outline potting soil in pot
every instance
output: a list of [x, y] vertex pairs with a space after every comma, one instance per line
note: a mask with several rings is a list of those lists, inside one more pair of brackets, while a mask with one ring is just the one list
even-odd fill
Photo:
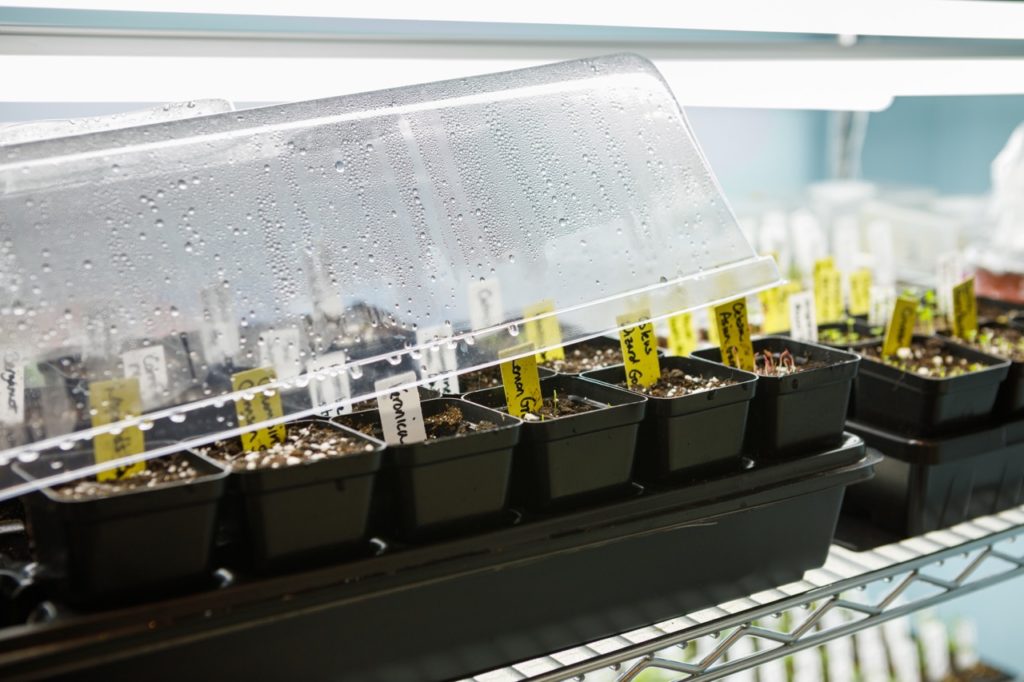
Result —
[[542, 366], [547, 367], [557, 372], [569, 374], [577, 374], [591, 370], [622, 363], [623, 359], [621, 349], [617, 347], [602, 347], [584, 342], [565, 349], [565, 359], [544, 362]]
[[179, 453], [167, 457], [151, 459], [146, 464], [146, 468], [131, 476], [116, 480], [99, 481], [94, 479], [83, 479], [53, 488], [56, 494], [65, 499], [76, 500], [105, 497], [143, 488], [152, 488], [173, 483], [193, 480], [201, 475], [190, 460]]
[[[439, 413], [424, 417], [424, 425], [428, 441], [475, 432], [488, 431], [497, 427], [494, 423], [484, 420], [473, 422], [465, 419], [462, 410], [452, 404]], [[379, 421], [366, 422], [359, 420], [352, 420], [342, 417], [337, 421], [368, 436], [383, 440], [383, 431]]]
[[603, 406], [577, 399], [553, 396], [544, 398], [541, 408], [534, 412], [529, 412], [521, 416], [523, 420], [528, 422], [549, 420], [599, 410]]
[[662, 368], [660, 377], [654, 384], [645, 387], [636, 384], [628, 385], [626, 381], [619, 381], [618, 385], [632, 391], [659, 398], [675, 398], [707, 390], [712, 390], [737, 383], [730, 379], [711, 376], [707, 377], [699, 374], [688, 374], [681, 369], [673, 368]]
[[1024, 362], [1024, 333], [1011, 328], [982, 327], [972, 340], [958, 340], [982, 352], [1016, 362]]
[[987, 366], [959, 356], [944, 352], [944, 342], [939, 339], [927, 339], [922, 342], [915, 342], [908, 348], [900, 348], [894, 356], [882, 357], [880, 345], [860, 349], [864, 356], [897, 368], [902, 371], [915, 374], [923, 377], [939, 379], [960, 376], [983, 369]]
[[331, 426], [314, 422], [289, 427], [285, 442], [276, 444], [267, 450], [252, 452], [243, 451], [240, 440], [235, 439], [219, 442], [210, 447], [200, 450], [206, 455], [229, 466], [235, 471], [269, 468], [276, 469], [356, 453], [374, 451], [373, 445], [347, 436]]

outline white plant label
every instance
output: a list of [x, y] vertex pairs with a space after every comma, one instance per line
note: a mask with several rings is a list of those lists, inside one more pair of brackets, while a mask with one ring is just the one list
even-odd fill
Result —
[[864, 682], [889, 682], [889, 673], [884, 644], [881, 631], [878, 627], [872, 627], [859, 632], [854, 635], [857, 646], [861, 677]]
[[125, 377], [138, 377], [141, 402], [144, 409], [153, 409], [164, 403], [166, 398], [166, 392], [169, 386], [169, 376], [165, 350], [162, 345], [127, 350], [121, 354]]
[[841, 215], [836, 218], [833, 229], [833, 246], [832, 251], [834, 255], [836, 268], [845, 274], [849, 274], [859, 266], [859, 259], [861, 250], [860, 241], [860, 229], [857, 217], [850, 215]]
[[314, 311], [322, 316], [338, 318], [344, 315], [345, 309], [338, 287], [332, 282], [323, 245], [321, 244], [315, 254], [304, 256], [304, 267], [311, 293]]
[[235, 312], [230, 290], [223, 286], [218, 285], [200, 290], [200, 297], [203, 309], [203, 322], [201, 326], [201, 341], [207, 362], [212, 363], [221, 363], [237, 354], [239, 349], [240, 341], [237, 316]]
[[273, 367], [278, 379], [286, 379], [296, 377], [301, 372], [301, 339], [299, 330], [295, 328], [280, 328], [276, 329], [268, 329], [260, 334], [261, 342], [259, 346], [260, 366], [265, 367], [269, 366]]
[[[345, 365], [347, 358], [344, 351], [336, 351], [322, 355], [308, 363], [307, 370], [311, 376], [308, 388], [313, 407], [323, 409], [321, 416], [332, 417], [352, 412], [350, 379]], [[328, 407], [343, 401], [347, 401], [336, 407]]]
[[431, 378], [446, 374], [450, 375], [431, 382], [427, 386], [443, 394], [459, 394], [458, 375], [448, 374], [457, 370], [457, 359], [455, 345], [450, 341], [451, 329], [449, 325], [438, 325], [431, 327], [418, 329], [416, 335], [417, 345], [427, 345], [422, 351], [421, 364], [424, 378]]
[[469, 308], [471, 329], [476, 330], [498, 325], [504, 322], [504, 313], [500, 283], [496, 278], [472, 281], [469, 286]]
[[14, 350], [3, 351], [0, 357], [0, 424], [21, 424], [24, 420], [24, 366], [20, 354]]
[[918, 630], [924, 656], [925, 676], [928, 682], [942, 682], [951, 672], [950, 668], [948, 639], [945, 626], [940, 620], [932, 618], [920, 623]]
[[964, 263], [962, 254], [958, 252], [949, 252], [939, 256], [937, 260], [937, 280], [936, 289], [938, 310], [941, 314], [950, 315], [953, 310], [953, 288], [963, 282]]
[[[830, 682], [854, 682], [855, 676], [855, 657], [852, 637], [846, 636], [833, 639], [825, 643], [828, 678]], [[821, 622], [824, 629], [829, 630], [843, 626], [848, 620], [839, 609], [830, 609], [823, 616]]]
[[[745, 636], [736, 640], [733, 645], [728, 651], [727, 660], [742, 660], [754, 654], [755, 653], [753, 637]], [[749, 668], [744, 670], [737, 672], [729, 676], [730, 682], [757, 682], [757, 674], [755, 668]]]
[[868, 227], [867, 241], [874, 256], [874, 280], [880, 284], [893, 286], [896, 281], [894, 245], [892, 226], [885, 220], [875, 220]]
[[790, 318], [790, 335], [795, 340], [816, 343], [818, 339], [818, 333], [814, 294], [812, 290], [791, 294], [788, 299]]
[[957, 669], [961, 671], [966, 671], [978, 665], [979, 659], [976, 646], [977, 640], [977, 633], [975, 624], [971, 620], [961, 619], [956, 622], [953, 629], [953, 637], [955, 645], [955, 661]]
[[873, 327], [884, 327], [888, 322], [891, 316], [897, 298], [895, 289], [891, 286], [871, 285], [869, 292], [869, 297], [870, 303], [868, 321], [869, 325]]
[[819, 653], [817, 649], [804, 649], [793, 654], [793, 682], [821, 682], [824, 678], [824, 672], [822, 668], [822, 661]]
[[397, 386], [416, 383], [417, 379], [416, 373], [412, 371], [375, 381], [375, 391], [384, 393], [377, 398], [385, 442], [391, 446], [412, 444], [426, 440], [426, 435], [419, 395], [417, 387], [398, 389]]

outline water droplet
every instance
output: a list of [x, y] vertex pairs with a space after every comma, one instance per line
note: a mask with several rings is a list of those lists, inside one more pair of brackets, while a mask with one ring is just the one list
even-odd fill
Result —
[[82, 262], [82, 267], [87, 270], [91, 270], [93, 266], [93, 264], [91, 260], [86, 260]]
[[186, 412], [176, 412], [169, 415], [169, 420], [173, 423], [179, 424], [186, 421]]
[[179, 190], [185, 190], [187, 187], [187, 182], [183, 179], [179, 179], [176, 185]]
[[18, 460], [25, 463], [36, 461], [39, 457], [38, 451], [30, 450], [18, 454]]
[[344, 173], [346, 169], [344, 162], [341, 160], [337, 160], [334, 166], [335, 170], [339, 173]]
[[514, 337], [518, 336], [520, 332], [518, 324], [514, 323], [508, 325], [507, 330], [510, 335]]

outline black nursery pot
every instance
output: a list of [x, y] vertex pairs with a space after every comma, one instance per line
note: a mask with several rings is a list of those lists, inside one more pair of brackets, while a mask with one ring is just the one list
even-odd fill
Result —
[[[743, 454], [744, 439], [750, 402], [754, 397], [758, 379], [757, 375], [698, 358], [673, 356], [662, 358], [660, 364], [663, 370], [679, 369], [687, 374], [732, 380], [735, 384], [673, 398], [656, 397], [636, 392], [648, 398], [646, 414], [641, 426], [638, 443], [637, 469], [639, 478], [644, 481], [691, 478], [734, 469]], [[585, 372], [583, 378], [616, 386], [625, 381], [624, 365]]]
[[[27, 529], [38, 561], [56, 578], [68, 601], [80, 606], [105, 606], [161, 597], [204, 584], [208, 577], [218, 503], [224, 490], [227, 472], [214, 462], [188, 449], [181, 452], [201, 475], [194, 479], [81, 500], [66, 499], [49, 487], [24, 496]], [[51, 457], [44, 456], [32, 463], [15, 465], [17, 472], [28, 481], [54, 474]], [[93, 464], [92, 450], [60, 454], [68, 469]]]
[[[823, 367], [802, 371], [783, 377], [758, 376], [757, 392], [753, 400], [745, 446], [745, 451], [763, 461], [782, 459], [840, 443], [853, 381], [858, 371], [859, 358], [855, 354], [824, 346], [779, 337], [769, 336], [753, 340], [755, 354], [765, 350], [778, 354], [787, 349], [797, 358], [806, 357], [809, 361], [825, 363]], [[695, 351], [694, 356], [717, 362], [722, 359], [718, 347]]]
[[[943, 347], [948, 354], [985, 365], [982, 369], [959, 376], [940, 379], [921, 377], [865, 356], [856, 380], [856, 399], [853, 412], [854, 419], [869, 425], [879, 425], [905, 435], [923, 436], [936, 434], [982, 421], [991, 414], [1001, 382], [1008, 376], [1009, 362], [948, 341], [942, 341]], [[935, 337], [915, 335], [912, 342], [919, 343]], [[873, 344], [862, 344], [860, 350]]]
[[[644, 396], [610, 386], [568, 375], [558, 375], [540, 380], [544, 397], [550, 397], [555, 390], [563, 397], [600, 405], [602, 409], [541, 421], [523, 421], [521, 442], [516, 450], [513, 477], [513, 502], [534, 509], [570, 505], [618, 495], [630, 489], [640, 423], [643, 419], [647, 400]], [[496, 388], [467, 393], [466, 400], [497, 409], [506, 409], [504, 389]]]
[[230, 548], [226, 556], [246, 567], [261, 571], [273, 570], [336, 556], [355, 546], [366, 537], [376, 476], [380, 466], [384, 443], [329, 421], [317, 419], [290, 422], [288, 428], [314, 423], [338, 430], [341, 435], [369, 445], [372, 449], [284, 467], [230, 471], [221, 522]]
[[[502, 518], [507, 506], [513, 448], [520, 438], [519, 419], [455, 398], [439, 398], [421, 402], [424, 418], [438, 414], [453, 405], [460, 409], [465, 420], [476, 423], [485, 421], [497, 425], [494, 429], [399, 446], [388, 446], [385, 452], [380, 499], [385, 535], [389, 531], [411, 538], [439, 533], [456, 532], [489, 525]], [[368, 425], [380, 426], [378, 410], [368, 410], [334, 418], [337, 422], [356, 429]]]
[[[1014, 416], [1024, 416], [1024, 362], [1011, 360], [1006, 377], [1000, 384], [993, 409], [993, 413], [1001, 417]], [[1024, 329], [1020, 329], [1009, 324], [991, 322], [982, 326], [987, 327], [1019, 331], [1024, 335]], [[952, 337], [951, 341], [972, 350], [981, 352], [972, 346]]]

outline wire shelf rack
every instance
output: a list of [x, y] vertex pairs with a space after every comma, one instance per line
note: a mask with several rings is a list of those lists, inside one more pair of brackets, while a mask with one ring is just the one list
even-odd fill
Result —
[[1024, 574], [1024, 542], [1015, 542], [1024, 532], [1024, 506], [859, 553], [834, 544], [823, 567], [807, 572], [802, 580], [660, 623], [475, 676], [463, 682], [556, 682], [564, 680], [587, 682], [628, 682], [653, 669], [674, 675], [677, 680], [717, 680], [882, 623]]

